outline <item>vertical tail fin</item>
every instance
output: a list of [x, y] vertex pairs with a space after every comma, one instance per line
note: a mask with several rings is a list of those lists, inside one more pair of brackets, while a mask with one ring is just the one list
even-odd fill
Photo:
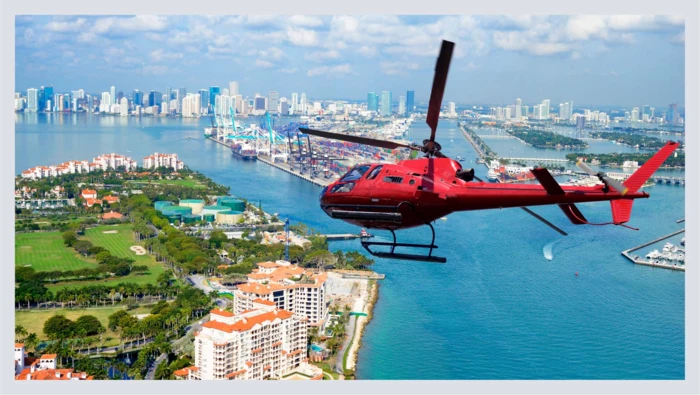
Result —
[[[664, 146], [655, 154], [640, 168], [622, 184], [629, 189], [627, 193], [633, 193], [639, 190], [641, 187], [653, 174], [678, 146], [679, 142], [668, 141], [665, 146]], [[615, 204], [614, 200], [611, 204]], [[631, 208], [631, 200], [630, 202], [630, 210]]]
[[631, 214], [632, 208], [634, 201], [631, 199], [622, 199], [618, 200], [610, 200], [611, 205], [612, 215], [614, 224], [621, 224], [629, 221]]

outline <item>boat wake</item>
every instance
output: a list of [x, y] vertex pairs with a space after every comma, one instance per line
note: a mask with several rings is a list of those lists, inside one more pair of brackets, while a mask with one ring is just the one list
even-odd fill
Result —
[[543, 247], [543, 251], [544, 257], [545, 259], [550, 261], [553, 260], [553, 247], [555, 242], [550, 242]]

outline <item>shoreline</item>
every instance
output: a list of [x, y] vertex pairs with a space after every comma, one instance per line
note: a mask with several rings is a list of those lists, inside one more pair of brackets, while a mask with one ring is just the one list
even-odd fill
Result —
[[[366, 325], [373, 319], [373, 311], [379, 296], [379, 283], [375, 280], [369, 280], [368, 288], [368, 298], [366, 308], [367, 312], [367, 316], [358, 317], [356, 323], [355, 332], [350, 346], [347, 360], [347, 364], [344, 368], [348, 370], [356, 371], [356, 366], [359, 352], [362, 346], [362, 339]], [[356, 376], [355, 374], [355, 379], [360, 379]]]

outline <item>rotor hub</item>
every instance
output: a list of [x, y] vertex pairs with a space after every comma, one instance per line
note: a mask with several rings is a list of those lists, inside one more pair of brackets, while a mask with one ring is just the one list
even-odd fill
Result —
[[440, 152], [442, 147], [441, 146], [438, 142], [429, 140], [430, 139], [425, 139], [422, 143], [423, 145], [421, 149], [421, 151], [427, 154], [427, 155], [434, 156], [436, 152]]

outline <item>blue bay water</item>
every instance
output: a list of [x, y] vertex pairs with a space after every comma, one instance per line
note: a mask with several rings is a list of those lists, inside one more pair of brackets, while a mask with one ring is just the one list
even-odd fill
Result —
[[[439, 255], [449, 258], [444, 265], [376, 259], [375, 270], [388, 275], [381, 285], [373, 321], [366, 327], [356, 373], [363, 379], [684, 379], [684, 273], [634, 265], [620, 255], [621, 251], [682, 228], [675, 221], [684, 217], [684, 187], [657, 185], [647, 189], [652, 197], [635, 202], [631, 223], [638, 231], [610, 226], [573, 226], [555, 206], [533, 209], [570, 234], [565, 238], [520, 210], [514, 209], [455, 213], [435, 223]], [[201, 137], [209, 119], [106, 117], [83, 115], [21, 115], [16, 115], [16, 174], [30, 166], [55, 164], [71, 159], [88, 159], [108, 151], [128, 155], [141, 162], [141, 158], [154, 152], [175, 152], [190, 167], [231, 188], [231, 193], [262, 203], [264, 210], [307, 223], [320, 232], [355, 232], [358, 228], [326, 216], [317, 205], [320, 188], [259, 162], [248, 163], [234, 159], [228, 149]], [[486, 167], [475, 164], [475, 154], [459, 131], [455, 122], [441, 121], [438, 137], [447, 156], [465, 156], [464, 167], [475, 166], [477, 176], [485, 177]], [[607, 222], [610, 218], [609, 203], [580, 204], [580, 208], [591, 222]], [[397, 233], [400, 240], [422, 243], [430, 236], [428, 229], [411, 229]], [[411, 128], [410, 137], [417, 140], [427, 137], [428, 129], [419, 121]], [[362, 249], [356, 241], [332, 242], [333, 249]], [[491, 140], [501, 145], [497, 151], [516, 148], [517, 141]], [[566, 151], [542, 151], [529, 154], [565, 156]]]

